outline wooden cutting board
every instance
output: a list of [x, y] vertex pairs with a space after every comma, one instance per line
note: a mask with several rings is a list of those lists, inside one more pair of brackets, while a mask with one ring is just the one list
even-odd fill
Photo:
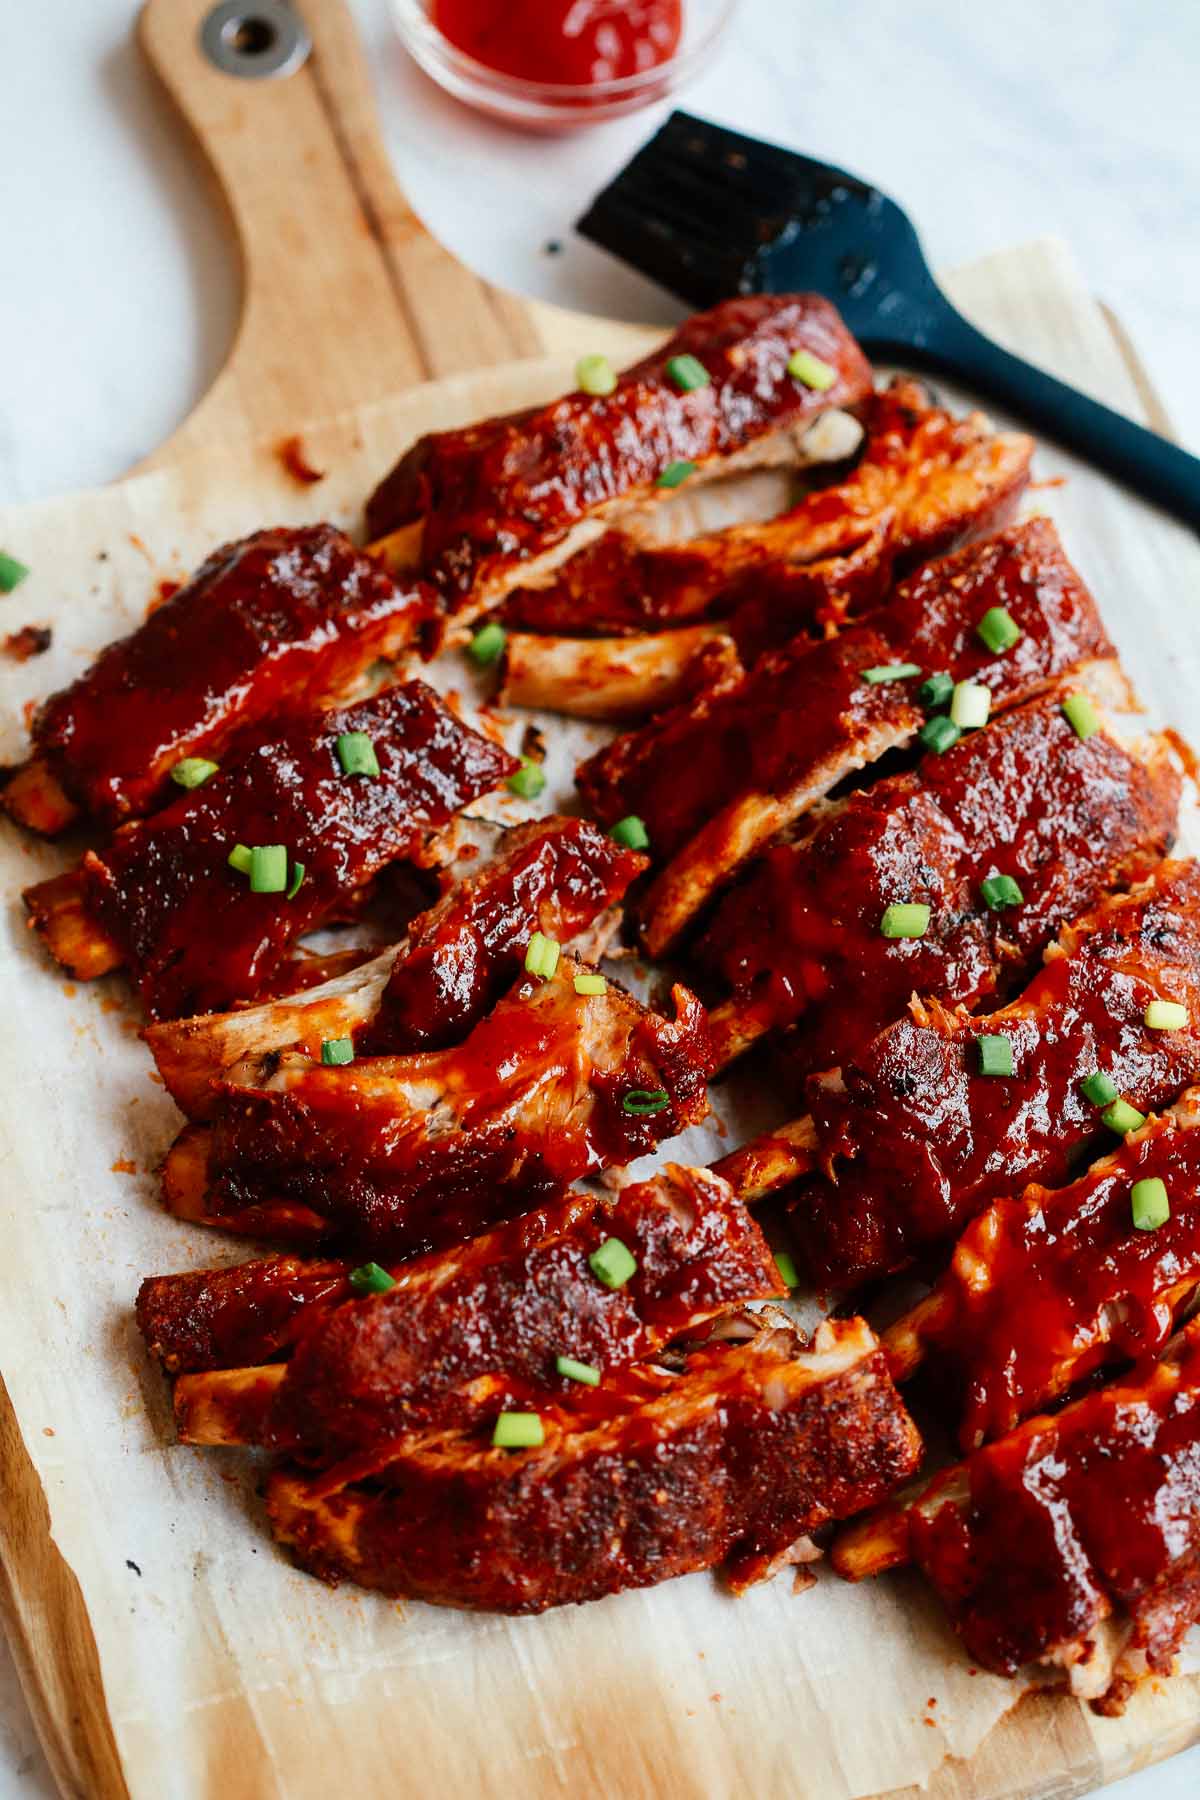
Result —
[[[153, 1589], [129, 1540], [122, 1472], [100, 1450], [124, 1431], [127, 1456], [161, 1456], [166, 1430], [163, 1402], [120, 1321], [142, 1269], [183, 1266], [181, 1230], [154, 1216], [148, 1171], [132, 1208], [98, 1125], [99, 1161], [77, 1119], [117, 1058], [114, 1023], [87, 1018], [31, 960], [9, 894], [54, 855], [5, 840], [9, 1018], [4, 1045], [9, 1186], [0, 1290], [0, 1353], [12, 1398], [0, 1393], [0, 1605], [38, 1728], [63, 1793], [87, 1796], [308, 1796], [341, 1777], [361, 1796], [458, 1791], [461, 1740], [473, 1740], [479, 1792], [671, 1794], [912, 1795], [925, 1777], [936, 1800], [1009, 1800], [1077, 1794], [1200, 1737], [1200, 1679], [1190, 1675], [1139, 1697], [1124, 1721], [1102, 1721], [1062, 1697], [1028, 1697], [977, 1742], [934, 1713], [895, 1719], [887, 1752], [846, 1747], [865, 1702], [853, 1679], [770, 1695], [748, 1658], [696, 1668], [713, 1621], [693, 1582], [489, 1635], [488, 1622], [464, 1636], [451, 1614], [414, 1660], [346, 1662], [370, 1602], [347, 1591], [306, 1614], [299, 1654], [322, 1679], [272, 1683], [263, 1650], [252, 1665], [218, 1615], [210, 1564], [225, 1552], [267, 1561], [270, 1548], [215, 1484], [212, 1549]], [[180, 575], [212, 542], [269, 520], [354, 516], [373, 479], [416, 432], [556, 392], [582, 349], [628, 358], [656, 334], [520, 301], [472, 276], [425, 233], [395, 186], [376, 127], [367, 72], [341, 0], [301, 0], [315, 51], [290, 78], [250, 83], [215, 72], [198, 53], [198, 29], [209, 0], [151, 0], [141, 19], [142, 45], [217, 173], [245, 267], [243, 322], [227, 366], [187, 423], [130, 478], [108, 490], [0, 514], [0, 541], [35, 567], [5, 617], [55, 620], [55, 655], [6, 678], [5, 717], [79, 661], [138, 612], [155, 579]], [[1166, 423], [1129, 349], [1087, 299], [1065, 254], [1045, 245], [995, 258], [947, 281], [956, 301], [983, 327], [1129, 412]], [[1114, 575], [1160, 585], [1196, 553], [1189, 540], [1106, 485], [1077, 472], [1053, 508], [1105, 604]], [[214, 1677], [167, 1728], [130, 1699], [161, 1684], [159, 1608], [193, 1610]], [[101, 1289], [113, 1264], [111, 1304], [81, 1350], [59, 1280], [45, 1273], [63, 1254], [47, 1195], [59, 1191], [86, 1212], [91, 1250], [80, 1278]], [[775, 1636], [828, 1631], [814, 1599], [790, 1601], [740, 1601], [733, 1638], [756, 1604]], [[324, 481], [299, 489], [278, 460], [279, 440], [297, 432]], [[130, 1370], [125, 1403], [89, 1386], [92, 1355]], [[39, 1023], [51, 1035], [69, 1022], [80, 1045], [38, 1066]], [[579, 1659], [557, 1689], [544, 1666], [547, 1644]], [[905, 1598], [923, 1633], [940, 1629], [914, 1584]], [[179, 1483], [179, 1531], [195, 1536], [194, 1495]], [[1143, 687], [1155, 673], [1109, 619]], [[811, 1708], [815, 1691], [843, 1718], [843, 1740]], [[126, 1042], [131, 1083], [145, 1083], [144, 1053]], [[158, 1557], [168, 1561], [174, 1518], [162, 1518]], [[1200, 671], [1182, 671], [1194, 704], [1200, 709]], [[98, 1237], [91, 1222], [102, 1203], [115, 1215]], [[393, 1629], [400, 1644], [411, 1621], [401, 1607]], [[270, 1578], [307, 1590], [280, 1565]]]

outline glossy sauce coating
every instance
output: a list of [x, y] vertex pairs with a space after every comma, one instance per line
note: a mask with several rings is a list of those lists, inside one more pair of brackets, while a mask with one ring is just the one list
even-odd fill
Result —
[[[890, 603], [827, 641], [815, 644], [802, 637], [766, 658], [738, 685], [692, 703], [614, 741], [580, 765], [576, 778], [589, 807], [606, 823], [634, 811], [646, 821], [655, 860], [671, 857], [714, 815], [748, 789], [780, 794], [839, 752], [853, 769], [856, 748], [885, 725], [901, 740], [915, 734], [926, 716], [915, 700], [919, 679], [872, 685], [861, 680], [867, 668], [910, 662], [926, 673], [940, 671], [990, 687], [993, 709], [1031, 697], [1056, 676], [1085, 659], [1112, 654], [1092, 598], [1068, 561], [1050, 521], [1037, 518], [925, 567], [896, 590]], [[992, 653], [977, 635], [978, 620], [993, 606], [1005, 607], [1022, 630], [1022, 638], [1004, 654]]]
[[398, 956], [374, 1020], [355, 1037], [356, 1050], [369, 1055], [400, 1054], [443, 1047], [458, 1040], [485, 1014], [519, 973], [531, 935], [538, 930], [564, 944], [620, 899], [630, 883], [646, 866], [646, 858], [621, 846], [588, 821], [571, 817], [529, 822], [508, 834], [494, 862], [456, 884], [438, 905], [411, 923], [406, 951]]
[[[1145, 876], [1173, 840], [1180, 787], [1178, 771], [1165, 757], [1151, 770], [1102, 732], [1081, 741], [1053, 694], [1014, 711], [940, 755], [926, 756], [917, 769], [856, 791], [796, 841], [773, 846], [719, 907], [695, 954], [756, 1017], [777, 1027], [798, 1023], [787, 1041], [790, 1055], [804, 1073], [830, 1068], [863, 1050], [876, 1033], [903, 1013], [913, 993], [973, 1006], [1002, 981], [1012, 983], [1063, 924], [1095, 904], [1110, 887]], [[928, 904], [930, 923], [922, 938], [888, 939], [879, 929], [886, 908], [895, 902]], [[995, 873], [1015, 878], [1023, 896], [1022, 904], [999, 911], [987, 906], [979, 884]]]
[[682, 28], [681, 0], [433, 0], [429, 9], [432, 22], [452, 44], [486, 66], [523, 81], [582, 87], [622, 79], [653, 69], [671, 58], [677, 48]]
[[[934, 1005], [889, 1027], [839, 1075], [810, 1078], [810, 1109], [828, 1176], [804, 1184], [795, 1222], [815, 1276], [824, 1285], [847, 1287], [902, 1266], [915, 1255], [955, 1234], [989, 1202], [1035, 1179], [1052, 1185], [1068, 1178], [1075, 1158], [1103, 1135], [1096, 1108], [1081, 1095], [1079, 1082], [1097, 1069], [1109, 1075], [1122, 1095], [1142, 1112], [1163, 1104], [1200, 1073], [1200, 868], [1172, 863], [1130, 896], [1107, 902], [1062, 934], [1061, 944], [1019, 998], [1000, 1012], [967, 1020]], [[1010, 1039], [1015, 1074], [1010, 1078], [982, 1076], [976, 1039], [984, 1033]], [[1143, 1023], [1147, 1003], [1160, 998], [1182, 1002], [1189, 1008], [1190, 1024], [1183, 1030], [1153, 1031]]]
[[[427, 685], [415, 681], [335, 713], [295, 715], [264, 725], [217, 774], [149, 819], [123, 827], [103, 853], [85, 858], [89, 906], [122, 949], [148, 1011], [153, 1019], [219, 1010], [262, 992], [298, 937], [332, 913], [385, 864], [416, 852], [430, 833], [517, 768], [517, 759], [458, 720]], [[298, 893], [252, 893], [248, 875], [229, 866], [229, 853], [236, 846], [285, 845], [290, 877], [297, 862], [305, 866]], [[380, 776], [346, 775], [337, 757], [337, 739], [349, 732], [364, 732], [374, 745]]]
[[74, 800], [106, 824], [145, 813], [170, 792], [169, 771], [183, 756], [202, 755], [219, 760], [238, 733], [282, 709], [300, 709], [336, 701], [375, 658], [394, 654], [410, 642], [429, 609], [416, 593], [402, 593], [382, 568], [330, 525], [265, 530], [216, 551], [188, 583], [149, 615], [136, 631], [108, 647], [78, 680], [46, 701], [32, 727], [34, 745]]
[[[1131, 1618], [1134, 1631], [1124, 1654], [1142, 1651], [1150, 1670], [1166, 1674], [1188, 1625], [1200, 1614], [1200, 1335], [1191, 1327], [1177, 1358], [1162, 1362], [1143, 1379], [1121, 1382], [1078, 1401], [1055, 1419], [1039, 1417], [968, 1459], [969, 1500], [965, 1509], [927, 1499], [912, 1514], [913, 1553], [938, 1589], [971, 1656], [985, 1667], [1010, 1675], [1060, 1646], [1085, 1643], [1115, 1606]], [[1119, 1712], [1129, 1681], [1119, 1677], [1097, 1708]]]
[[[623, 373], [613, 394], [599, 398], [575, 391], [545, 406], [424, 437], [413, 446], [367, 502], [367, 524], [372, 539], [423, 519], [422, 566], [452, 610], [482, 583], [557, 543], [578, 521], [616, 501], [653, 499], [657, 479], [673, 462], [688, 461], [699, 466], [734, 455], [768, 433], [799, 426], [829, 407], [854, 405], [872, 391], [870, 368], [829, 302], [813, 294], [733, 299], [687, 321], [668, 343]], [[787, 373], [788, 357], [803, 347], [837, 371], [828, 391], [813, 391]], [[709, 372], [710, 384], [682, 393], [665, 372], [667, 361], [684, 353], [698, 358]]]

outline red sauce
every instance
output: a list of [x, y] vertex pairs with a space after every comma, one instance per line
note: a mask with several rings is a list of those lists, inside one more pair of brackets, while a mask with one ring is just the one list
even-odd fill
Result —
[[671, 59], [678, 45], [682, 26], [681, 0], [432, 0], [430, 15], [434, 24], [453, 45], [484, 65], [510, 77], [536, 82], [583, 87], [632, 76], [652, 69]]

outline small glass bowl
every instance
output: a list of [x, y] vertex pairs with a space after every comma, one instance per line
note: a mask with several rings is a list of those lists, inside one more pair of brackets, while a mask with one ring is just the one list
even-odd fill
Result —
[[682, 33], [678, 49], [667, 61], [633, 75], [588, 85], [535, 82], [512, 77], [478, 62], [448, 41], [429, 17], [429, 0], [391, 0], [401, 40], [420, 67], [446, 91], [468, 105], [503, 122], [529, 130], [560, 131], [594, 124], [626, 114], [665, 97], [705, 67], [740, 0], [684, 0]]

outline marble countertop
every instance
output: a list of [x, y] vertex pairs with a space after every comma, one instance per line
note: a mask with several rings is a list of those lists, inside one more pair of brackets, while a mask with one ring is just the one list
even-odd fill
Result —
[[[1064, 4], [1012, 0], [996, 10], [931, 0], [746, 0], [717, 64], [679, 98], [681, 105], [861, 171], [900, 199], [921, 227], [932, 265], [947, 267], [1048, 232], [1069, 240], [1097, 292], [1125, 323], [1186, 444], [1200, 451], [1200, 358], [1195, 354], [1195, 295], [1200, 285], [1200, 137], [1194, 118], [1200, 67], [1200, 6], [1127, 0]], [[38, 7], [0, 6], [0, 64], [6, 75], [0, 205], [6, 276], [0, 287], [0, 500], [29, 499], [113, 479], [172, 431], [218, 372], [236, 322], [239, 276], [212, 191], [132, 45], [136, 0], [40, 0]], [[388, 0], [352, 0], [372, 57], [389, 145], [413, 204], [445, 244], [491, 279], [523, 292], [619, 317], [670, 320], [678, 310], [657, 290], [570, 234], [572, 221], [658, 122], [652, 111], [568, 139], [525, 139], [463, 113], [408, 64], [392, 32]], [[0, 1800], [48, 1800], [54, 1791], [9, 1661], [0, 1647]], [[1114, 1800], [1183, 1800], [1200, 1789], [1200, 1749], [1106, 1791]]]

